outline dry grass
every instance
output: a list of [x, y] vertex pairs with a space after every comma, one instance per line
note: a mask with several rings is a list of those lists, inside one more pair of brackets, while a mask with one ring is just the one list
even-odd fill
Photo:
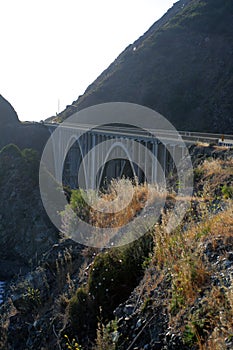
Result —
[[189, 329], [196, 337], [200, 350], [210, 350], [217, 349], [222, 350], [227, 349], [226, 344], [226, 340], [231, 340], [233, 335], [233, 310], [231, 300], [232, 302], [232, 286], [228, 292], [227, 289], [223, 287], [213, 287], [202, 300], [202, 307], [195, 312], [193, 314], [188, 324]]
[[203, 142], [199, 141], [199, 143], [198, 141], [196, 145], [199, 147], [208, 147], [211, 145], [209, 143], [205, 142]]
[[[222, 196], [221, 203], [225, 210], [215, 210], [213, 200], [206, 200], [206, 192], [203, 196], [191, 199], [199, 204], [195, 207], [196, 214], [191, 208], [181, 225], [171, 233], [167, 233], [166, 224], [169, 218], [169, 211], [163, 218], [162, 225], [156, 225], [154, 231], [154, 252], [150, 268], [154, 267], [155, 271], [151, 275], [158, 277], [154, 279], [148, 274], [144, 284], [145, 296], [150, 294], [151, 290], [156, 289], [161, 280], [158, 276], [169, 278], [167, 304], [170, 316], [170, 325], [181, 327], [186, 337], [191, 337], [192, 345], [196, 344], [200, 350], [226, 349], [226, 339], [232, 340], [233, 334], [233, 284], [228, 290], [224, 288], [224, 282], [218, 287], [212, 286], [210, 277], [216, 273], [215, 268], [208, 262], [204, 252], [206, 245], [210, 244], [213, 252], [219, 248], [219, 242], [223, 245], [233, 245], [233, 203], [231, 199], [226, 200]], [[212, 159], [204, 162], [200, 168], [206, 178], [214, 179], [214, 185], [218, 186], [223, 178], [232, 175], [233, 159], [225, 161]], [[188, 321], [187, 316], [192, 308], [196, 305], [196, 300], [202, 300], [203, 310], [198, 310]], [[211, 194], [213, 184], [205, 181], [206, 191]], [[204, 292], [205, 298], [199, 298]], [[214, 210], [210, 211], [211, 205]]]
[[[166, 207], [164, 211], [162, 223], [155, 225], [153, 232], [154, 242], [154, 250], [144, 277], [139, 297], [145, 304], [151, 297], [151, 292], [162, 286], [166, 286], [165, 297], [163, 302], [170, 316], [170, 326], [184, 333], [187, 341], [193, 342], [191, 346], [198, 346], [199, 350], [226, 349], [226, 339], [233, 338], [233, 282], [230, 289], [224, 288], [224, 281], [217, 286], [212, 283], [211, 277], [215, 276], [216, 272], [204, 251], [209, 243], [213, 252], [219, 248], [219, 239], [224, 244], [233, 244], [233, 202], [230, 198], [226, 201], [223, 195], [217, 198], [213, 189], [217, 187], [221, 189], [224, 179], [231, 179], [233, 164], [233, 159], [224, 160], [211, 158], [199, 166], [203, 188], [202, 193], [198, 193], [199, 197], [191, 198], [175, 197], [145, 184], [132, 186], [130, 180], [113, 181], [107, 192], [100, 195], [97, 202], [90, 210], [89, 220], [96, 227], [107, 227], [117, 230], [132, 220], [147, 206], [152, 206], [154, 202], [167, 200]], [[166, 227], [175, 201], [190, 201], [195, 205], [186, 213], [185, 220], [172, 232], [168, 233]], [[101, 327], [98, 334], [100, 345], [104, 335]], [[219, 209], [214, 207], [216, 198], [219, 204]], [[93, 251], [86, 251], [87, 256], [92, 255]]]
[[[158, 208], [162, 207], [167, 198], [173, 198], [172, 194], [168, 196], [166, 191], [160, 189], [155, 185], [141, 184], [133, 184], [131, 180], [124, 179], [112, 181], [107, 191], [99, 193], [91, 191], [76, 190], [72, 192], [70, 204], [66, 208], [61, 214], [62, 220], [62, 229], [65, 236], [70, 237], [75, 237], [75, 231], [79, 224], [79, 219], [90, 224], [90, 234], [87, 239], [89, 245], [101, 247], [110, 245], [110, 240], [116, 237], [120, 229], [125, 227], [129, 223], [143, 211], [148, 209], [154, 205]], [[124, 237], [122, 237], [121, 246], [141, 235], [140, 227], [137, 232], [130, 232], [127, 236], [127, 241], [123, 243]], [[107, 230], [101, 230], [102, 228]]]
[[203, 249], [210, 242], [213, 251], [219, 248], [219, 239], [224, 244], [232, 244], [233, 238], [233, 205], [231, 200], [226, 210], [210, 217], [206, 215], [201, 215], [203, 220], [198, 223], [190, 221], [188, 229], [183, 230], [182, 226], [169, 235], [161, 226], [156, 229], [154, 238], [155, 248], [154, 259], [153, 263], [165, 276], [167, 271], [169, 272], [171, 281], [170, 286], [170, 295], [168, 299], [168, 308], [170, 312], [171, 325], [179, 324], [184, 316], [195, 304], [201, 293], [207, 291], [205, 298], [202, 301], [203, 309], [198, 311], [186, 324], [188, 328], [189, 336], [193, 337], [193, 342], [198, 344], [199, 350], [226, 349], [226, 339], [232, 340], [233, 334], [233, 283], [230, 289], [224, 288], [224, 281], [221, 286], [216, 287], [212, 286], [210, 280], [210, 276], [215, 274], [215, 268], [204, 259]]
[[212, 161], [206, 160], [205, 160], [203, 164], [202, 163], [202, 168], [207, 176], [215, 175], [221, 173], [222, 173], [223, 168], [222, 170], [221, 160], [219, 159], [215, 160], [210, 160]]
[[112, 181], [107, 193], [104, 193], [98, 198], [98, 202], [90, 208], [90, 222], [96, 227], [103, 227], [118, 228], [123, 226], [133, 220], [142, 210], [156, 201], [163, 201], [167, 196], [167, 192], [160, 192], [158, 188], [146, 184], [133, 186], [131, 181], [126, 179], [114, 180]]
[[202, 169], [204, 172], [206, 176], [210, 176], [215, 175], [213, 176], [220, 175], [230, 175], [232, 174], [233, 164], [233, 159], [223, 160], [219, 159], [214, 159], [210, 158], [209, 160], [205, 160], [202, 165], [199, 166], [199, 169]]
[[202, 230], [205, 230], [205, 228], [208, 228], [208, 230], [211, 234], [208, 235], [208, 239], [210, 239], [214, 244], [216, 236], [217, 237], [221, 237], [226, 241], [229, 237], [233, 237], [233, 204], [232, 200], [231, 202], [226, 210], [211, 218], [206, 220], [205, 222], [201, 224]]
[[182, 307], [193, 303], [200, 290], [206, 283], [208, 279], [209, 273], [205, 266], [201, 256], [197, 254], [195, 243], [198, 234], [193, 230], [189, 230], [185, 232], [182, 231], [181, 227], [177, 228], [174, 232], [168, 233], [164, 230], [158, 227], [155, 233], [154, 240], [155, 247], [154, 260], [154, 264], [161, 270], [167, 269], [171, 277], [171, 295], [170, 306], [169, 306], [171, 313], [176, 314]]

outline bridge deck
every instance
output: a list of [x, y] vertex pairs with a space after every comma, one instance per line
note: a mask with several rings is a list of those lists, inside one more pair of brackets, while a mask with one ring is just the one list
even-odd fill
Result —
[[226, 135], [211, 133], [196, 132], [168, 130], [155, 129], [145, 130], [141, 130], [138, 128], [128, 126], [106, 125], [99, 126], [88, 124], [75, 124], [63, 122], [62, 124], [54, 123], [45, 123], [44, 125], [52, 129], [61, 126], [67, 129], [74, 129], [82, 131], [91, 132], [99, 134], [104, 134], [116, 137], [137, 138], [141, 140], [149, 141], [155, 139], [153, 138], [158, 138], [164, 141], [168, 141], [179, 142], [180, 138], [188, 144], [194, 144], [198, 142], [204, 142], [218, 144], [218, 145], [230, 147], [233, 146], [233, 135], [228, 134]]

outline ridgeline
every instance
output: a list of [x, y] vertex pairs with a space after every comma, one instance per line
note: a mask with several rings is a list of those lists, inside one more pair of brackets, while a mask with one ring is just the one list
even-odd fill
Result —
[[89, 106], [106, 102], [132, 102], [150, 107], [165, 116], [179, 130], [199, 131], [223, 133], [233, 133], [233, 120], [232, 116], [233, 106], [233, 6], [232, 0], [184, 0], [176, 2], [173, 7], [142, 36], [132, 44], [127, 47], [118, 57], [87, 89], [84, 94], [77, 99], [54, 119], [61, 122], [75, 112]]

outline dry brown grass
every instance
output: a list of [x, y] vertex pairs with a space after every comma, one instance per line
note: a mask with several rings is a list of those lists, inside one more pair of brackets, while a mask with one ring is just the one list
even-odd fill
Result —
[[214, 242], [216, 237], [222, 237], [226, 241], [229, 237], [233, 237], [233, 204], [232, 200], [229, 204], [228, 209], [211, 218], [206, 220], [201, 226], [203, 229], [208, 228], [208, 229], [211, 234], [207, 238]]
[[[167, 205], [162, 224], [154, 226], [154, 252], [142, 283], [140, 295], [145, 304], [149, 299], [152, 291], [158, 288], [160, 284], [167, 286], [166, 297], [164, 301], [169, 312], [171, 327], [176, 324], [183, 325], [183, 331], [187, 325], [196, 339], [194, 343], [198, 345], [199, 350], [226, 349], [226, 339], [233, 337], [233, 286], [228, 290], [222, 291], [222, 286], [212, 286], [210, 277], [216, 273], [203, 252], [208, 243], [212, 243], [212, 249], [218, 248], [218, 241], [221, 237], [223, 244], [232, 243], [233, 235], [233, 203], [230, 199], [223, 204], [224, 198], [221, 198], [221, 204], [227, 208], [223, 211], [210, 211], [210, 207], [214, 206], [213, 201], [217, 198], [212, 189], [221, 186], [224, 180], [232, 175], [233, 159], [223, 160], [211, 158], [199, 166], [205, 180], [204, 190], [200, 197], [190, 198], [181, 198], [170, 195]], [[156, 188], [149, 197], [149, 190], [148, 185], [136, 186], [129, 206], [121, 210], [122, 198], [117, 195], [119, 188], [121, 193], [127, 192], [128, 184], [123, 182], [112, 187], [110, 192], [103, 195], [99, 203], [103, 213], [92, 213], [92, 220], [100, 227], [106, 227], [106, 222], [109, 227], [118, 227], [125, 224], [134, 218], [147, 204], [151, 205], [155, 200], [168, 198], [167, 193], [160, 193]], [[175, 201], [184, 201], [197, 201], [197, 216], [190, 210], [182, 224], [171, 233], [167, 233], [166, 226], [169, 219], [169, 207], [171, 211]], [[108, 204], [114, 201], [116, 213], [105, 215], [104, 211], [108, 212]], [[190, 309], [196, 307], [197, 311], [195, 318], [187, 319]], [[202, 300], [203, 309], [198, 311], [196, 302]]]
[[215, 159], [217, 160], [210, 160], [212, 161], [207, 160], [206, 159], [202, 165], [202, 168], [207, 176], [215, 175], [221, 173], [222, 173], [223, 168], [222, 170], [221, 160], [219, 159]]
[[199, 347], [200, 350], [210, 350], [217, 349], [222, 350], [227, 349], [226, 340], [231, 340], [233, 335], [233, 310], [231, 300], [232, 302], [232, 286], [228, 292], [226, 288], [217, 286], [212, 288], [202, 300], [202, 307], [196, 314], [194, 313], [189, 323], [190, 328], [196, 336]]
[[118, 228], [123, 226], [133, 220], [142, 210], [156, 201], [164, 201], [167, 195], [167, 192], [161, 192], [155, 187], [146, 184], [133, 186], [131, 181], [126, 179], [114, 180], [112, 181], [107, 193], [102, 193], [96, 204], [90, 208], [90, 222], [96, 227], [103, 227]]
[[203, 142], [199, 141], [199, 143], [198, 141], [196, 145], [199, 147], [208, 147], [211, 145], [209, 143], [205, 142]]
[[[212, 249], [218, 248], [219, 238], [223, 244], [232, 244], [233, 236], [233, 201], [228, 202], [228, 206], [226, 210], [210, 217], [204, 207], [205, 202], [204, 200], [201, 216], [202, 220], [198, 222], [192, 219], [185, 225], [178, 228], [170, 234], [164, 229], [166, 222], [155, 228], [154, 239], [155, 248], [152, 263], [161, 276], [166, 276], [170, 275], [170, 290], [168, 294], [167, 305], [170, 315], [170, 322], [171, 326], [184, 323], [184, 316], [195, 304], [201, 293], [206, 293], [205, 298], [201, 300], [203, 305], [208, 305], [202, 311], [202, 316], [198, 315], [197, 319], [191, 319], [186, 325], [195, 338], [200, 350], [226, 349], [225, 340], [233, 338], [233, 284], [229, 290], [225, 289], [221, 286], [215, 287], [211, 285], [210, 276], [215, 274], [215, 268], [205, 259], [203, 250], [209, 242], [212, 244]], [[148, 290], [147, 295], [152, 288], [156, 288], [158, 283], [152, 279], [144, 284]]]
[[187, 232], [183, 232], [181, 228], [176, 229], [173, 233], [168, 233], [159, 227], [156, 231], [154, 242], [155, 246], [154, 263], [160, 270], [167, 269], [171, 277], [171, 290], [170, 311], [174, 313], [178, 312], [182, 307], [188, 304], [192, 304], [201, 289], [206, 283], [208, 279], [209, 273], [205, 266], [201, 256], [196, 253], [195, 241], [198, 233], [193, 230], [188, 230]]
[[210, 159], [204, 161], [198, 168], [203, 170], [206, 176], [219, 175], [230, 175], [232, 174], [233, 164], [233, 159], [224, 160], [220, 159], [219, 158], [215, 159], [210, 158]]
[[[90, 230], [90, 235], [88, 238], [88, 244], [99, 247], [108, 246], [111, 240], [115, 238], [121, 228], [123, 228], [135, 218], [144, 210], [150, 210], [150, 207], [161, 208], [167, 199], [171, 200], [174, 196], [171, 194], [168, 195], [167, 191], [159, 189], [156, 185], [142, 184], [133, 184], [131, 180], [127, 179], [113, 180], [107, 190], [108, 191], [98, 193], [94, 191], [90, 191], [76, 190], [72, 192], [70, 204], [66, 208], [61, 214], [62, 220], [62, 229], [64, 234], [69, 237], [73, 236], [75, 230], [78, 226], [79, 220], [87, 222], [93, 230]], [[121, 238], [121, 245], [127, 244], [130, 241], [140, 237], [143, 223], [138, 227], [127, 235], [127, 241], [123, 243], [124, 237]], [[145, 228], [144, 232], [149, 230], [149, 220], [145, 224]]]
[[[145, 304], [151, 297], [151, 292], [162, 286], [166, 286], [165, 297], [163, 303], [169, 313], [171, 327], [176, 327], [184, 331], [188, 326], [190, 333], [194, 335], [194, 344], [198, 345], [199, 349], [207, 350], [218, 349], [225, 349], [225, 339], [233, 337], [233, 286], [227, 290], [221, 286], [213, 286], [211, 278], [216, 272], [205, 254], [206, 245], [211, 243], [211, 250], [218, 249], [219, 239], [225, 244], [232, 243], [233, 237], [233, 203], [231, 199], [225, 200], [224, 197], [218, 198], [213, 190], [217, 186], [221, 189], [223, 181], [232, 175], [233, 159], [223, 160], [211, 158], [199, 166], [203, 190], [197, 197], [193, 198], [176, 197], [146, 184], [133, 186], [129, 180], [113, 181], [107, 192], [100, 195], [94, 206], [90, 208], [89, 219], [93, 226], [104, 228], [108, 227], [117, 230], [131, 221], [147, 206], [152, 206], [154, 202], [167, 199], [166, 207], [164, 211], [162, 223], [154, 226], [154, 249], [149, 266], [145, 273], [139, 296]], [[168, 233], [166, 227], [175, 201], [193, 201], [193, 209], [186, 213], [185, 220], [172, 232]], [[84, 253], [89, 260], [95, 252], [87, 249]], [[213, 208], [215, 199], [220, 202], [220, 208]], [[100, 342], [103, 338], [103, 328], [99, 334]], [[106, 246], [108, 242], [109, 237], [106, 237]]]

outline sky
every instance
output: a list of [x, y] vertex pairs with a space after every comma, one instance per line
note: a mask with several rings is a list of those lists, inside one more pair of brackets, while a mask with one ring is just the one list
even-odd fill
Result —
[[0, 29], [1, 33], [0, 78], [0, 94], [10, 102], [16, 111], [21, 121], [39, 121], [55, 115], [79, 97], [86, 89], [128, 45], [133, 43], [140, 36], [171, 7], [176, 0], [78, 0], [0, 0]]

